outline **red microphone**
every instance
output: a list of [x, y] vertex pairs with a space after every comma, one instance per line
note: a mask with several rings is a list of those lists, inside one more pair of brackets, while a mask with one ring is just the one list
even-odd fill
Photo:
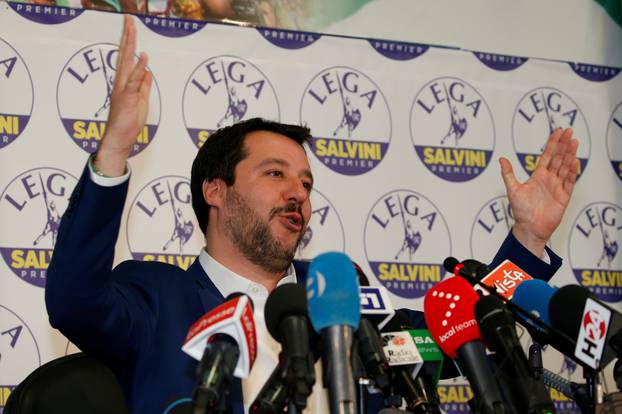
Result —
[[509, 412], [508, 408], [503, 399], [494, 375], [488, 363], [485, 349], [479, 327], [475, 318], [474, 308], [479, 296], [468, 282], [460, 277], [451, 277], [439, 283], [429, 290], [424, 299], [424, 316], [429, 330], [434, 340], [445, 353], [453, 359], [458, 358], [474, 393], [478, 411], [484, 414]]

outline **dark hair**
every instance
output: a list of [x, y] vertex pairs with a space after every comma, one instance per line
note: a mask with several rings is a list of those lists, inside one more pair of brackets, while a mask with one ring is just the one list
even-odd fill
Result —
[[221, 179], [229, 186], [233, 185], [235, 181], [235, 168], [239, 162], [246, 158], [248, 154], [244, 146], [244, 139], [248, 133], [256, 131], [269, 131], [283, 135], [293, 140], [301, 146], [311, 141], [310, 129], [306, 127], [280, 123], [259, 118], [252, 118], [218, 130], [208, 137], [199, 150], [193, 162], [191, 173], [191, 184], [192, 205], [201, 230], [205, 234], [208, 222], [208, 214], [210, 206], [204, 200], [202, 188], [204, 180], [211, 181], [216, 178]]

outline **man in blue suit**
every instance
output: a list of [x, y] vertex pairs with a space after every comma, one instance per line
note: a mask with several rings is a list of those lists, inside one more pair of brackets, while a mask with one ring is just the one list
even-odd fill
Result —
[[[233, 413], [240, 414], [247, 409], [274, 366], [279, 347], [265, 332], [262, 312], [266, 297], [278, 284], [304, 282], [307, 268], [292, 259], [311, 215], [310, 195], [313, 179], [303, 144], [310, 139], [309, 129], [254, 119], [215, 132], [199, 151], [192, 167], [191, 182], [193, 206], [207, 245], [187, 272], [164, 263], [127, 261], [112, 269], [114, 249], [128, 187], [129, 171], [126, 161], [146, 118], [152, 78], [146, 69], [147, 57], [144, 53], [134, 61], [136, 35], [132, 18], [126, 16], [106, 133], [95, 156], [90, 159], [73, 193], [62, 220], [46, 286], [46, 303], [52, 324], [84, 351], [104, 361], [117, 375], [132, 413], [168, 413], [187, 400], [195, 386], [194, 372], [197, 364], [180, 349], [190, 325], [234, 291], [248, 293], [255, 301], [259, 356], [249, 379], [233, 381], [228, 402]], [[502, 172], [516, 223], [501, 247], [494, 263], [509, 258], [530, 273], [549, 280], [562, 261], [544, 245], [560, 222], [573, 190], [578, 164], [576, 157], [577, 143], [570, 130], [556, 130], [550, 137], [538, 167], [526, 183], [518, 183], [506, 158], [501, 160]], [[318, 384], [311, 398], [309, 412], [326, 412], [324, 392]], [[422, 313], [412, 311], [410, 315], [413, 326], [423, 326]]]

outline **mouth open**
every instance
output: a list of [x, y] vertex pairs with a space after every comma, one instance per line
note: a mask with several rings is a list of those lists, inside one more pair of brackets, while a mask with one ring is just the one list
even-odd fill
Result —
[[291, 231], [297, 233], [301, 233], [303, 225], [303, 220], [301, 215], [297, 213], [287, 213], [279, 216], [280, 220], [285, 226], [287, 228]]

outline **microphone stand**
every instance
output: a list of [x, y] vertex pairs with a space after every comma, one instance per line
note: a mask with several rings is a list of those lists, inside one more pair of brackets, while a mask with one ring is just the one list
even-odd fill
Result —
[[595, 413], [597, 404], [602, 404], [602, 395], [600, 391], [600, 386], [599, 382], [598, 373], [594, 370], [583, 367], [583, 377], [585, 378], [586, 382], [588, 396], [587, 400], [587, 404], [588, 412]]

